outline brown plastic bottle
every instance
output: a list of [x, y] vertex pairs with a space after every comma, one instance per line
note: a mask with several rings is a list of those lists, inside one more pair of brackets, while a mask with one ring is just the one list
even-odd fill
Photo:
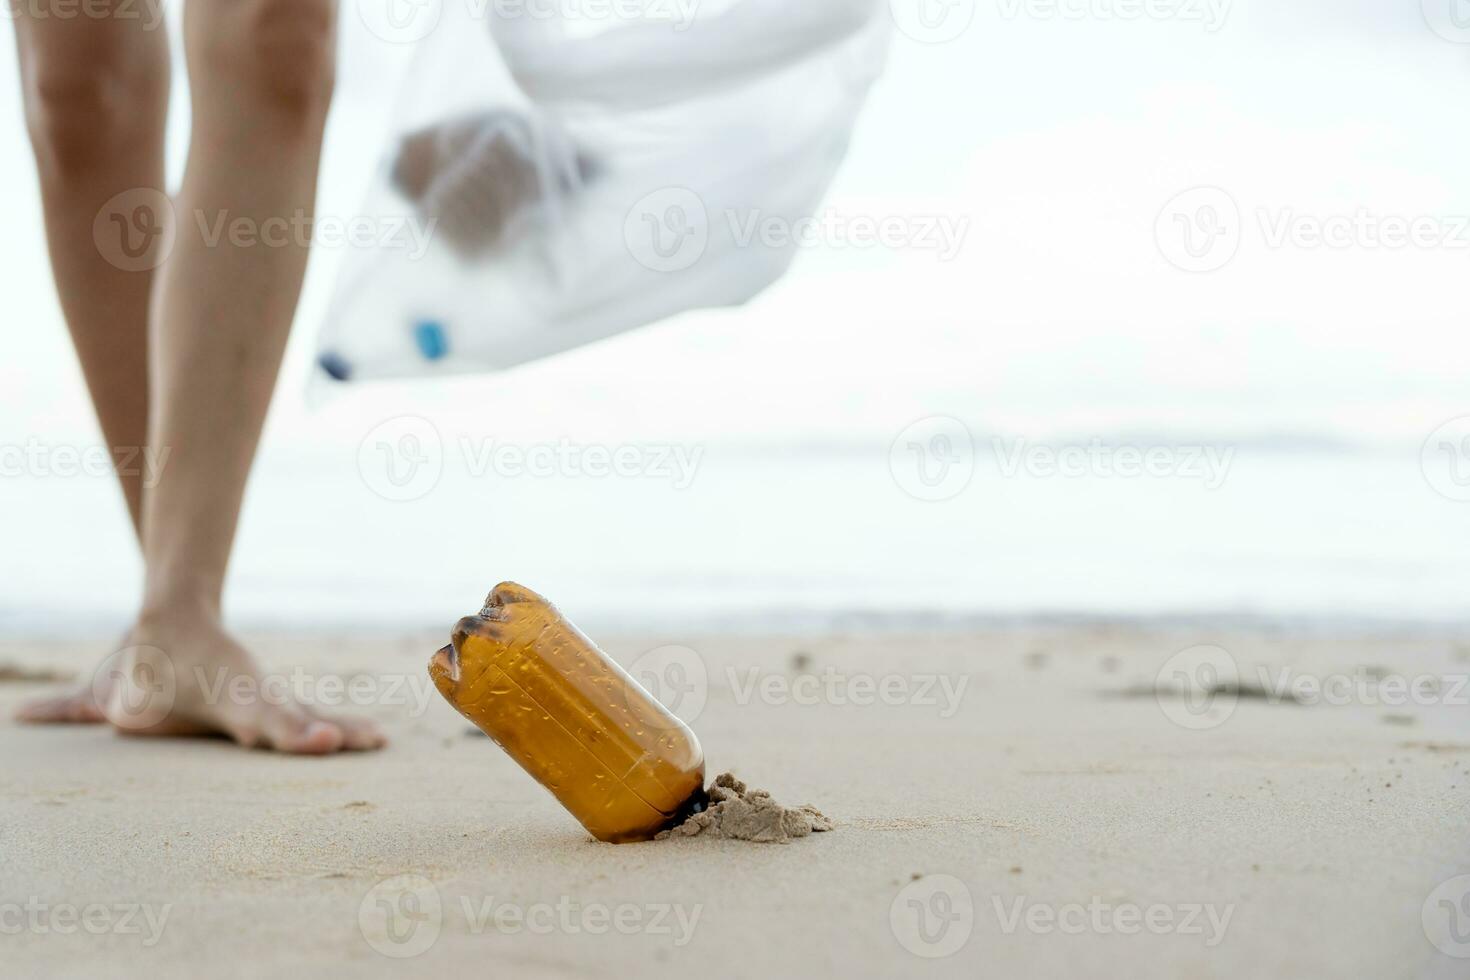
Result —
[[502, 583], [493, 590], [480, 614], [462, 619], [455, 627], [451, 645], [436, 652], [428, 670], [443, 697], [501, 747], [565, 806], [596, 839], [616, 843], [645, 840], [706, 806], [703, 753], [695, 735], [541, 596], [515, 583]]

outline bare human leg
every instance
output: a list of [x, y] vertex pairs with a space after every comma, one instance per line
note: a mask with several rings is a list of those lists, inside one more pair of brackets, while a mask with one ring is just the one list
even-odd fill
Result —
[[[104, 709], [120, 730], [139, 735], [223, 734], [244, 745], [308, 754], [379, 747], [385, 741], [374, 725], [362, 720], [330, 720], [288, 699], [263, 697], [265, 677], [253, 656], [228, 635], [221, 623], [221, 593], [243, 496], [299, 294], [309, 245], [301, 230], [312, 209], [321, 139], [332, 86], [335, 8], [333, 0], [191, 0], [185, 12], [185, 41], [193, 102], [193, 133], [183, 186], [175, 206], [177, 239], [154, 284], [147, 375], [152, 396], [147, 445], [169, 452], [168, 464], [143, 491], [137, 518], [147, 570], [143, 608], [112, 676], [116, 678]], [[166, 711], [156, 717], [135, 707], [156, 700], [153, 681], [162, 662], [169, 668]], [[213, 238], [219, 217], [253, 226], [251, 242]], [[59, 41], [56, 63], [91, 71], [80, 55]], [[86, 250], [96, 252], [90, 233], [96, 207], [87, 219]], [[235, 696], [239, 680], [252, 681], [249, 697]], [[91, 288], [80, 276], [73, 288]]]
[[[264, 675], [252, 655], [226, 633], [221, 622], [221, 596], [243, 497], [297, 303], [307, 259], [322, 136], [333, 84], [336, 0], [191, 0], [185, 10], [184, 40], [191, 85], [193, 124], [188, 163], [175, 206], [178, 237], [160, 272], [153, 311], [151, 446], [168, 448], [168, 464], [145, 497], [143, 539], [147, 569], [144, 605], [130, 641], [135, 648], [163, 651], [172, 664], [175, 686], [169, 717], [134, 734], [221, 733], [244, 745], [308, 754], [380, 747], [384, 740], [374, 725], [361, 720], [328, 720], [289, 700], [214, 695], [243, 678], [259, 683]], [[247, 239], [212, 239], [221, 222], [248, 225]], [[131, 670], [123, 669], [118, 697], [133, 698]]]
[[[137, 463], [147, 438], [149, 404], [147, 371], [149, 302], [152, 279], [149, 269], [127, 270], [109, 261], [94, 239], [94, 222], [103, 206], [120, 194], [164, 187], [164, 140], [169, 84], [168, 44], [158, 0], [104, 0], [89, 6], [88, 16], [42, 17], [34, 6], [19, 4], [14, 11], [26, 117], [38, 168], [51, 262], [63, 310], [107, 444], [120, 463], [119, 478], [134, 528], [141, 541], [145, 470]], [[89, 685], [76, 693], [36, 701], [21, 708], [20, 719], [31, 722], [98, 722], [105, 720]]]

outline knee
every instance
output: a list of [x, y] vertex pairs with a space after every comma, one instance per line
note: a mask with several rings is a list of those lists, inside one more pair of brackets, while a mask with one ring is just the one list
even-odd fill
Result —
[[27, 66], [23, 86], [27, 125], [39, 164], [46, 175], [64, 180], [106, 165], [145, 141], [160, 139], [167, 94], [167, 66], [131, 64], [122, 59], [103, 57], [85, 58], [33, 58]]
[[216, 32], [206, 40], [208, 65], [218, 67], [223, 82], [231, 87], [235, 97], [249, 99], [295, 120], [307, 122], [324, 118], [335, 82], [336, 0], [229, 0], [231, 7], [227, 16], [231, 29]]

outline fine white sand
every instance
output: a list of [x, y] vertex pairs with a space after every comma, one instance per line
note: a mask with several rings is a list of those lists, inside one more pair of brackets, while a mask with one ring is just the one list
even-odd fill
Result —
[[[1345, 704], [1290, 704], [1247, 695], [1210, 727], [1181, 727], [1175, 700], [1155, 698], [1155, 673], [1172, 653], [1198, 643], [1221, 644], [1253, 679], [1259, 664], [1317, 677], [1465, 675], [1470, 649], [1447, 634], [1336, 635], [1236, 629], [1059, 626], [952, 634], [789, 638], [660, 636], [605, 642], [624, 664], [664, 642], [695, 648], [710, 676], [708, 703], [693, 721], [713, 773], [729, 769], [788, 803], [813, 803], [838, 821], [838, 830], [781, 846], [698, 839], [620, 846], [597, 844], [547, 794], [433, 694], [423, 712], [382, 678], [407, 677], [423, 692], [422, 665], [442, 638], [254, 637], [276, 667], [300, 664], [377, 684], [377, 705], [366, 708], [395, 740], [383, 754], [290, 760], [213, 741], [171, 742], [120, 738], [99, 727], [26, 728], [8, 720], [20, 699], [51, 689], [25, 670], [88, 671], [106, 644], [8, 641], [1, 651], [0, 699], [0, 943], [7, 976], [230, 976], [787, 977], [1464, 977], [1470, 965], [1436, 950], [1422, 923], [1436, 885], [1470, 870], [1470, 712], [1448, 684], [1426, 704], [1382, 704], [1382, 681], [1359, 686]], [[863, 704], [865, 675], [895, 694], [921, 703]], [[944, 689], [926, 677], [966, 683], [956, 712], [945, 718]], [[815, 674], [796, 701], [782, 692], [801, 672]], [[154, 943], [146, 915], [167, 916]], [[114, 907], [143, 905], [131, 924]], [[67, 915], [92, 915], [94, 935]]]

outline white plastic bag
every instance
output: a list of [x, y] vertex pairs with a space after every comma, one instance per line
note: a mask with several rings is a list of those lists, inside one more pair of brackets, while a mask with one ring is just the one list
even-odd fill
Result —
[[347, 257], [321, 338], [321, 366], [339, 380], [498, 369], [568, 349], [691, 309], [741, 304], [781, 277], [794, 256], [795, 240], [750, 234], [771, 219], [791, 225], [814, 214], [845, 152], [854, 120], [885, 60], [890, 22], [882, 0], [447, 0], [439, 26], [424, 42], [408, 74], [394, 138], [364, 213], [386, 224], [407, 217], [421, 235], [380, 235]]

